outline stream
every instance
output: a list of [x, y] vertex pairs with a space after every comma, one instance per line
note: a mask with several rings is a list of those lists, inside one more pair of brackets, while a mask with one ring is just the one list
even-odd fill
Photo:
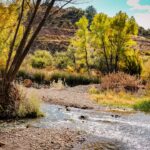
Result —
[[102, 138], [119, 141], [124, 144], [126, 148], [124, 149], [133, 150], [150, 150], [150, 114], [140, 113], [142, 112], [130, 113], [109, 112], [97, 110], [86, 110], [75, 108], [68, 107], [68, 108], [62, 106], [47, 104], [43, 104], [42, 107], [43, 112], [45, 112], [45, 117], [39, 119], [18, 121], [7, 123], [0, 123], [0, 128], [5, 127], [3, 128], [14, 127], [16, 128], [25, 127], [25, 125], [30, 123], [33, 126], [41, 128], [60, 127], [64, 127], [74, 129], [85, 132], [92, 135]]

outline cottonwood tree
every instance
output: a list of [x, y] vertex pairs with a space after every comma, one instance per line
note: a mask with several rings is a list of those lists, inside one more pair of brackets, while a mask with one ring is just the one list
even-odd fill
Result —
[[[18, 15], [15, 26], [13, 28], [13, 37], [10, 43], [8, 55], [6, 62], [6, 66], [4, 68], [2, 72], [0, 84], [0, 117], [3, 118], [11, 118], [16, 116], [17, 110], [19, 106], [19, 103], [20, 99], [18, 91], [15, 87], [13, 83], [13, 82], [20, 67], [22, 63], [29, 51], [34, 41], [38, 35], [40, 31], [44, 25], [48, 17], [51, 21], [54, 15], [61, 9], [68, 4], [74, 2], [74, 0], [45, 0], [47, 1], [39, 0], [13, 0], [8, 2], [6, 3], [8, 4], [3, 4], [3, 7], [8, 7], [11, 5], [18, 5], [17, 10], [17, 15]], [[38, 16], [38, 12], [41, 8], [43, 3], [45, 3], [46, 1], [46, 5], [44, 5], [43, 10], [43, 15], [39, 22], [34, 27], [34, 29], [32, 29], [35, 20]], [[16, 45], [18, 38], [20, 29], [22, 25], [23, 23], [24, 25], [24, 30], [20, 40], [18, 44]], [[60, 7], [56, 9], [53, 9], [56, 5]], [[26, 13], [27, 8], [28, 9], [28, 13]], [[25, 18], [27, 19], [25, 23]]]
[[134, 54], [132, 48], [136, 43], [132, 40], [133, 35], [137, 35], [138, 31], [138, 27], [134, 18], [133, 17], [129, 18], [127, 14], [122, 12], [118, 12], [115, 17], [110, 18], [105, 14], [101, 13], [96, 15], [94, 18], [92, 23], [90, 27], [91, 31], [91, 40], [93, 44], [92, 47], [94, 47], [96, 51], [96, 53], [95, 57], [99, 57], [101, 62], [104, 60], [104, 64], [106, 64], [104, 68], [108, 68], [106, 70], [107, 73], [113, 72], [117, 72], [120, 70], [120, 66], [121, 62], [123, 64], [128, 60], [128, 64], [129, 63], [129, 59], [126, 58], [130, 55], [128, 55], [129, 53], [133, 55]]
[[93, 45], [93, 46], [96, 50], [96, 57], [99, 57], [104, 56], [104, 64], [106, 64], [107, 72], [110, 72], [110, 69], [111, 67], [109, 63], [109, 49], [110, 51], [109, 46], [109, 36], [111, 31], [110, 28], [110, 19], [106, 14], [102, 13], [98, 14], [94, 17], [94, 18], [92, 23], [90, 27], [91, 31], [92, 40], [94, 44]]
[[122, 58], [123, 57], [120, 57], [124, 55], [126, 50], [131, 50], [132, 46], [135, 44], [137, 44], [132, 40], [132, 36], [135, 35], [137, 35], [138, 31], [138, 26], [134, 18], [134, 17], [129, 18], [127, 14], [120, 11], [120, 12], [116, 14], [116, 16], [112, 18], [111, 28], [113, 29], [111, 41], [115, 46], [116, 48], [114, 49], [115, 57], [115, 72], [119, 71], [119, 63]]
[[75, 62], [76, 69], [81, 69], [86, 68], [86, 72], [87, 70], [88, 74], [90, 74], [89, 61], [90, 54], [89, 47], [89, 35], [88, 26], [89, 22], [88, 24], [88, 20], [84, 15], [76, 24], [78, 28], [76, 32], [75, 36], [71, 41], [70, 49], [72, 53], [73, 56], [72, 57], [74, 60], [74, 64]]

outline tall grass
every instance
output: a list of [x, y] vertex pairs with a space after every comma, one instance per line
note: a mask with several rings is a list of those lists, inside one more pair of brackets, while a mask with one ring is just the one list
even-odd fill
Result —
[[84, 75], [70, 73], [62, 72], [55, 72], [53, 73], [52, 73], [50, 77], [50, 81], [56, 81], [56, 82], [61, 79], [65, 83], [70, 86], [83, 85], [87, 85], [92, 83], [97, 84], [95, 83], [100, 83], [100, 79], [96, 77], [91, 77]]
[[35, 82], [39, 84], [49, 84], [53, 82], [53, 81], [58, 82], [60, 80], [62, 80], [63, 84], [67, 84], [69, 86], [84, 85], [100, 83], [100, 79], [98, 77], [85, 75], [73, 73], [71, 73], [60, 71], [50, 72], [50, 73], [47, 71], [42, 70], [38, 71], [40, 70], [29, 71], [29, 72], [24, 70], [20, 70], [18, 73], [17, 78], [20, 79], [24, 80], [25, 79], [31, 79], [33, 83], [34, 82]]
[[41, 102], [38, 99], [35, 95], [30, 95], [32, 96], [27, 98], [25, 94], [22, 90], [22, 87], [19, 87], [20, 95], [21, 99], [18, 111], [17, 113], [19, 118], [33, 118], [42, 117], [44, 114], [41, 112], [40, 107]]

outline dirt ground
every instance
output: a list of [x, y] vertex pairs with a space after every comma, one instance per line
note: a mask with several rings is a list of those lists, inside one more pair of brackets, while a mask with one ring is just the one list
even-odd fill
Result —
[[[31, 93], [40, 99], [44, 100], [44, 101], [52, 104], [56, 104], [65, 106], [74, 107], [85, 109], [89, 109], [101, 107], [97, 105], [96, 102], [92, 101], [89, 96], [88, 91], [93, 85], [89, 85], [87, 86], [81, 86], [71, 87], [60, 89], [56, 88], [42, 89], [29, 88], [25, 88], [25, 92], [27, 92], [27, 95], [30, 96], [31, 94]], [[94, 85], [97, 86], [99, 85]]]
[[97, 137], [93, 137], [89, 135], [75, 131], [71, 131], [68, 129], [56, 129], [51, 128], [51, 129], [31, 128], [27, 128], [23, 129], [13, 129], [4, 131], [0, 131], [0, 150], [124, 150], [124, 149], [121, 144], [115, 141], [111, 141], [102, 139], [98, 139]]
[[58, 149], [65, 150], [69, 150], [73, 148], [75, 144], [79, 143], [82, 139], [82, 138], [78, 132], [70, 131], [66, 129], [61, 130], [59, 129], [50, 129], [32, 128], [26, 128], [24, 129], [15, 129], [3, 131], [0, 132], [0, 150], [53, 150]]

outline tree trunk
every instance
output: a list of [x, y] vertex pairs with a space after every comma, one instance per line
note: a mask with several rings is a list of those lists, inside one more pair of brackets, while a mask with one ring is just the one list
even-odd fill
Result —
[[19, 108], [20, 97], [19, 92], [16, 87], [13, 83], [9, 84], [9, 86], [5, 87], [4, 89], [1, 81], [0, 83], [0, 119], [9, 119], [17, 117], [17, 112]]
[[90, 74], [89, 66], [88, 57], [88, 53], [86, 48], [85, 47], [85, 52], [86, 56], [85, 54], [86, 65], [88, 73], [89, 76]]
[[110, 73], [109, 63], [106, 50], [105, 43], [103, 39], [102, 38], [102, 42], [104, 54], [105, 59], [107, 68], [107, 73]]
[[115, 59], [115, 72], [118, 72], [119, 68], [118, 70], [119, 57], [118, 51], [117, 51]]

